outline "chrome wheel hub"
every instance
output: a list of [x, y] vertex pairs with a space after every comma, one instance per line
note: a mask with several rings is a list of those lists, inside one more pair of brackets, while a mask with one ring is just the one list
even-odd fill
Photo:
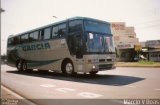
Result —
[[69, 75], [70, 74], [73, 72], [73, 67], [71, 63], [67, 63], [66, 67], [66, 71]]

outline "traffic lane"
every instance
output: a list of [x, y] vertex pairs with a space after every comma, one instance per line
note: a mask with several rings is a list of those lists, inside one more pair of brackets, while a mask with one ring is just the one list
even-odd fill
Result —
[[[130, 76], [136, 76], [144, 78], [154, 79], [155, 78], [159, 79], [160, 69], [160, 68], [151, 68], [143, 67], [145, 68], [141, 67], [137, 68], [139, 67], [117, 67], [116, 71], [114, 73], [114, 70], [108, 71], [107, 70], [107, 74], [112, 74], [113, 73], [117, 75], [122, 75], [120, 74]], [[102, 71], [98, 74], [102, 74], [100, 73], [104, 74], [102, 73], [106, 71]], [[153, 71], [153, 75], [152, 73]]]
[[[13, 70], [6, 70], [8, 71], [3, 73], [2, 82], [3, 84], [7, 83], [9, 87], [10, 86], [15, 86], [11, 83], [9, 83], [11, 79], [13, 83], [14, 81], [13, 79], [18, 77], [19, 78], [20, 78], [18, 82], [13, 84], [16, 84], [17, 84], [15, 88], [12, 88], [21, 93], [28, 97], [26, 98], [46, 98], [52, 98], [50, 99], [57, 98], [89, 98], [84, 95], [84, 91], [85, 92], [87, 92], [85, 94], [95, 96], [90, 98], [95, 98], [96, 94], [97, 95], [101, 96], [96, 98], [138, 98], [154, 98], [158, 96], [156, 92], [155, 94], [152, 89], [151, 92], [147, 93], [147, 95], [145, 94], [148, 88], [141, 88], [133, 86], [134, 85], [139, 85], [139, 83], [141, 83], [147, 79], [143, 78], [137, 77], [122, 75], [116, 75], [117, 70], [113, 70], [113, 72], [109, 71], [108, 73], [107, 71], [92, 77], [89, 75], [79, 75], [76, 77], [64, 77], [63, 75], [54, 73], [46, 73], [42, 74], [38, 72], [26, 73], [18, 73], [17, 71]], [[71, 91], [65, 93], [63, 89], [67, 89]], [[25, 84], [26, 86], [24, 90], [23, 91], [24, 86]], [[40, 97], [39, 94], [44, 94]], [[3, 79], [7, 77], [8, 81], [5, 79]], [[15, 78], [11, 78], [12, 76]], [[26, 92], [24, 93], [24, 91], [28, 91]], [[10, 75], [9, 76], [9, 77], [6, 76]]]
[[[160, 73], [160, 68], [148, 68], [144, 67], [146, 68], [139, 67], [141, 68], [133, 67], [127, 67], [129, 68], [123, 67], [118, 67], [118, 68], [115, 73], [114, 71], [115, 76], [116, 75], [122, 75], [133, 76], [140, 77], [145, 79], [145, 81], [144, 81], [139, 84], [138, 83], [138, 87], [144, 88], [142, 87], [144, 87], [148, 89], [153, 88], [158, 91], [160, 87], [160, 85], [158, 81], [160, 80], [160, 75], [159, 77]], [[111, 74], [114, 72], [112, 71], [108, 71], [107, 74]], [[102, 72], [99, 72], [103, 74], [103, 70]]]
[[[36, 75], [28, 73], [19, 73], [16, 71], [17, 74], [21, 76], [21, 75], [28, 76], [26, 77], [17, 81], [16, 80], [9, 84], [12, 88], [14, 87], [18, 93], [24, 94], [28, 97], [44, 99], [43, 98], [49, 99], [56, 98], [60, 98], [58, 99], [65, 98], [112, 98], [131, 97], [135, 94], [130, 92], [131, 91], [128, 87], [122, 88], [127, 84], [125, 83], [129, 84], [138, 81], [143, 80], [140, 78], [122, 76], [106, 75], [107, 76], [102, 75], [98, 75], [94, 78], [95, 77], [87, 77], [91, 75], [79, 76], [82, 78], [77, 77], [73, 78], [60, 76], [59, 73], [57, 77], [57, 75], [53, 73], [55, 75], [53, 76], [49, 76], [49, 74], [44, 76], [44, 74], [39, 74], [37, 71], [36, 73], [38, 73], [38, 75], [36, 74]], [[10, 80], [13, 80], [14, 76], [12, 79], [10, 78], [7, 80], [6, 78], [5, 80], [7, 83], [11, 81]], [[121, 92], [119, 91], [125, 91], [126, 93]], [[15, 87], [13, 86], [16, 84], [17, 84]], [[44, 94], [40, 96], [39, 94]], [[39, 76], [38, 77], [38, 78], [35, 77]], [[133, 91], [134, 87], [132, 90]]]
[[119, 74], [117, 73], [119, 70], [120, 69], [112, 70], [104, 71], [100, 71], [100, 73], [96, 75], [83, 74], [79, 74], [71, 77], [67, 77], [60, 73], [48, 72], [42, 72], [34, 71], [30, 73], [28, 72], [18, 72], [15, 68], [11, 68], [8, 70], [6, 69], [2, 71], [3, 73], [3, 71], [7, 73], [14, 74], [18, 74], [20, 76], [30, 76], [35, 77], [46, 78], [58, 80], [71, 81], [76, 82], [89, 83], [94, 84], [107, 85], [116, 86], [125, 85], [140, 81], [146, 78], [137, 77], [131, 76], [133, 75], [128, 76], [129, 74], [129, 73], [125, 75], [122, 74], [124, 73], [119, 72]]

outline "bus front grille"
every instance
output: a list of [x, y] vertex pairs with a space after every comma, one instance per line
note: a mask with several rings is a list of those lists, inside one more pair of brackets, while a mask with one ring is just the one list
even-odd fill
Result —
[[105, 59], [108, 61], [112, 61], [112, 59]]
[[99, 67], [100, 71], [102, 69], [108, 69], [112, 68], [112, 64], [100, 64]]
[[105, 59], [99, 59], [99, 62], [105, 62]]

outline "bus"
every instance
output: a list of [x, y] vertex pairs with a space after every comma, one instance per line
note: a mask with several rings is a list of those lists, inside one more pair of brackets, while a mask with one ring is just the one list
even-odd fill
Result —
[[113, 37], [111, 30], [111, 26], [108, 22], [96, 19], [85, 17], [74, 17], [65, 20], [54, 23], [28, 31], [15, 35], [9, 36], [7, 43], [7, 64], [10, 66], [17, 67], [17, 71], [24, 71], [36, 69], [40, 71], [46, 70], [63, 73], [67, 75], [70, 75], [81, 72], [85, 74], [87, 73], [94, 74], [98, 73], [100, 71], [106, 70], [110, 70], [115, 68], [116, 55], [115, 51], [115, 47]]

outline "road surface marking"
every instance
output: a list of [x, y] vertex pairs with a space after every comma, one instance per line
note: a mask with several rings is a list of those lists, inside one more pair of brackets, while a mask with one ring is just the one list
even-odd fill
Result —
[[50, 88], [51, 87], [55, 87], [55, 85], [49, 84], [43, 84], [39, 86], [43, 87], [47, 87]]
[[77, 95], [87, 98], [97, 98], [102, 96], [104, 95], [98, 94], [97, 94], [89, 92], [82, 92]]
[[63, 92], [64, 93], [77, 91], [75, 89], [69, 88], [57, 88], [56, 91]]

